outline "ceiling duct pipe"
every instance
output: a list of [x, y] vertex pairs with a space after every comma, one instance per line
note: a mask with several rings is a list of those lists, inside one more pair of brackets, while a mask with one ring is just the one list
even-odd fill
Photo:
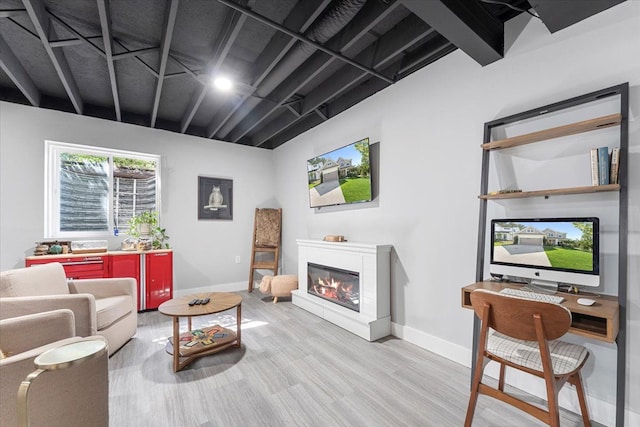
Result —
[[[244, 105], [234, 113], [216, 135], [220, 139], [226, 137], [229, 132], [261, 102], [260, 98], [267, 98], [270, 93], [313, 54], [317, 49], [310, 44], [299, 41], [296, 44], [274, 68], [258, 87], [254, 93], [259, 98], [251, 97], [245, 100]], [[346, 26], [362, 8], [367, 0], [342, 0], [323, 15], [307, 32], [305, 36], [313, 41], [324, 44]]]

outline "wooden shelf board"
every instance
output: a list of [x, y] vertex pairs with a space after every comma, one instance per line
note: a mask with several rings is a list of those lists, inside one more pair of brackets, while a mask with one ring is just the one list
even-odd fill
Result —
[[500, 194], [480, 195], [479, 198], [487, 200], [502, 199], [511, 199], [535, 197], [543, 197], [556, 195], [580, 194], [613, 191], [620, 191], [620, 184], [610, 184], [608, 185], [574, 187], [555, 189], [541, 190], [517, 192]]
[[274, 260], [269, 261], [268, 260], [264, 261], [258, 261], [253, 263], [252, 268], [257, 269], [274, 269], [276, 265], [276, 264]]
[[485, 150], [497, 149], [513, 147], [542, 141], [560, 137], [582, 133], [609, 127], [621, 124], [621, 114], [617, 113], [609, 115], [548, 129], [482, 144], [481, 147]]

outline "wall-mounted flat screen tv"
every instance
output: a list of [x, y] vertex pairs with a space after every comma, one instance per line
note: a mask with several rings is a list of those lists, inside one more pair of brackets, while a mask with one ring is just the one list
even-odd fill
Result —
[[372, 201], [372, 191], [369, 150], [370, 152], [369, 137], [313, 158], [307, 161], [307, 170], [310, 207], [315, 208], [327, 206], [365, 202]]

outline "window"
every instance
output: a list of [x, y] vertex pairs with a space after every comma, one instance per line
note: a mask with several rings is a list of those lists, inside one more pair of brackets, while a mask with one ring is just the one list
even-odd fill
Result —
[[133, 215], [144, 211], [159, 210], [160, 178], [160, 156], [50, 141], [45, 141], [45, 238], [101, 237], [126, 232], [128, 221]]

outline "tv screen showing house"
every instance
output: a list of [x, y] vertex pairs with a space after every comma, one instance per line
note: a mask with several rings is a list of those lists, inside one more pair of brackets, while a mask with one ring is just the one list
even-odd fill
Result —
[[593, 273], [598, 260], [594, 256], [594, 241], [597, 248], [598, 228], [598, 221], [590, 218], [573, 219], [546, 221], [542, 220], [530, 221], [516, 220], [492, 221], [492, 239], [491, 262], [501, 264], [517, 266], [534, 266], [549, 269]]
[[371, 201], [372, 197], [369, 152], [369, 138], [361, 140], [313, 158], [307, 161], [307, 170], [310, 206], [314, 208], [333, 205], [338, 205]]

